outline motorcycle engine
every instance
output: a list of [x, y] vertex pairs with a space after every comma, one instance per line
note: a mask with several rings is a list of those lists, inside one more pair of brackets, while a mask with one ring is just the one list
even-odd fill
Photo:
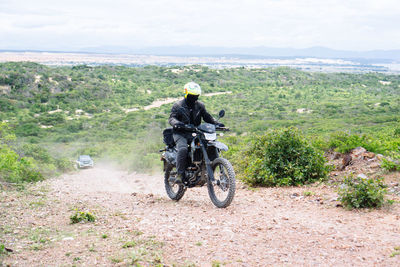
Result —
[[195, 149], [195, 150], [193, 154], [193, 163], [200, 163], [202, 160], [202, 152], [200, 148], [199, 148]]

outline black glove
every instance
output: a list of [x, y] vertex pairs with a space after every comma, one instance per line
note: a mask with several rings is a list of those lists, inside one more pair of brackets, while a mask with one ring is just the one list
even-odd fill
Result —
[[176, 123], [173, 127], [175, 130], [179, 130], [184, 129], [185, 125], [184, 123], [180, 122]]
[[194, 125], [190, 124], [186, 124], [185, 127], [186, 130], [189, 131], [194, 131], [195, 129]]
[[222, 123], [216, 123], [216, 127], [221, 128], [222, 128], [226, 126]]

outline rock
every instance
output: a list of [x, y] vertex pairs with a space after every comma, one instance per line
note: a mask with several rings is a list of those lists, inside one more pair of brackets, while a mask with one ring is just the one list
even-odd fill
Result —
[[61, 240], [65, 241], [74, 240], [74, 238], [72, 237], [66, 237]]
[[366, 179], [368, 178], [365, 174], [361, 173], [362, 174], [358, 174], [357, 177], [357, 178]]
[[375, 153], [371, 152], [366, 152], [362, 154], [362, 156], [364, 160], [367, 159], [371, 159], [375, 158]]
[[358, 157], [365, 153], [366, 152], [368, 151], [365, 148], [361, 147], [356, 147], [358, 148], [354, 148], [351, 152], [351, 153], [354, 157]]
[[346, 154], [343, 159], [342, 161], [342, 165], [341, 170], [343, 170], [347, 167], [346, 166], [350, 165], [350, 164], [352, 161], [352, 156], [350, 154]]
[[333, 152], [330, 157], [330, 160], [336, 160], [340, 158], [341, 157], [341, 153], [337, 152]]
[[382, 160], [384, 156], [381, 154], [377, 154], [376, 156], [378, 160]]
[[371, 163], [369, 167], [374, 169], [375, 168], [379, 168], [380, 167], [380, 163], [376, 162], [372, 163]]

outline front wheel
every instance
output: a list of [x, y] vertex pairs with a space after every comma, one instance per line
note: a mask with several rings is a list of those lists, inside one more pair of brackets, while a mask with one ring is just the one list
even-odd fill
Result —
[[234, 197], [236, 185], [235, 182], [235, 174], [233, 168], [231, 164], [227, 159], [221, 158], [216, 158], [212, 163], [212, 167], [214, 174], [215, 182], [208, 180], [207, 184], [209, 196], [214, 205], [220, 208], [224, 208], [228, 207], [231, 203]]
[[179, 201], [183, 196], [186, 190], [186, 189], [183, 185], [175, 184], [176, 183], [170, 181], [172, 177], [174, 179], [175, 178], [177, 174], [176, 167], [170, 164], [167, 165], [165, 172], [164, 179], [165, 187], [167, 194], [172, 200]]

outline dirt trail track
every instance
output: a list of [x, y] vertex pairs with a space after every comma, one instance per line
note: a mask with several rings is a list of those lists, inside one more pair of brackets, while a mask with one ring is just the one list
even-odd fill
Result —
[[[145, 233], [139, 237], [147, 236], [163, 243], [160, 257], [166, 266], [184, 266], [192, 264], [199, 266], [209, 266], [218, 264], [228, 266], [400, 266], [400, 255], [390, 257], [395, 247], [400, 247], [400, 211], [398, 203], [388, 210], [368, 211], [349, 211], [336, 207], [335, 194], [332, 190], [322, 187], [266, 189], [249, 190], [238, 184], [235, 198], [231, 206], [225, 209], [216, 209], [209, 199], [206, 187], [188, 190], [182, 200], [178, 202], [170, 201], [165, 194], [162, 175], [129, 174], [125, 172], [106, 168], [97, 167], [93, 169], [84, 170], [44, 182], [49, 188], [47, 205], [39, 212], [26, 211], [17, 218], [22, 226], [38, 227], [42, 226], [54, 230], [58, 233], [69, 233], [70, 239], [62, 236], [40, 250], [35, 251], [24, 249], [24, 245], [4, 261], [12, 266], [62, 266], [125, 265], [133, 261], [121, 245], [139, 231]], [[97, 221], [93, 223], [70, 225], [71, 206], [91, 209], [97, 215]], [[305, 191], [314, 192], [312, 196], [302, 197]], [[109, 238], [101, 239], [100, 234], [107, 234]]]

